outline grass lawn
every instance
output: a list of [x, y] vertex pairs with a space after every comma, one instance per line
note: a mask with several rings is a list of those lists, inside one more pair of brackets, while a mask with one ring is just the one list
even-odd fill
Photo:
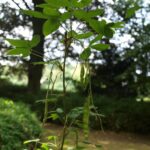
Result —
[[[87, 150], [96, 150], [94, 144], [99, 144], [97, 145], [102, 145], [102, 148], [97, 148], [100, 150], [150, 150], [150, 144], [149, 137], [128, 133], [122, 133], [124, 132], [117, 133], [109, 131], [103, 131], [105, 132], [92, 130], [89, 137], [89, 141], [94, 145], [89, 144], [86, 149]], [[52, 124], [47, 124], [45, 127], [43, 135], [43, 140], [46, 141], [46, 137], [48, 136], [55, 135], [60, 135], [62, 130], [62, 126], [60, 126]], [[73, 143], [73, 134], [71, 134], [68, 137], [66, 144], [69, 145], [69, 143]], [[82, 141], [83, 139], [83, 134], [80, 130], [79, 132], [79, 137]]]

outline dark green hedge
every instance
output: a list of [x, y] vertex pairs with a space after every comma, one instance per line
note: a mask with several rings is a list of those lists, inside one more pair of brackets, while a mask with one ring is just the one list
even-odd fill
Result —
[[33, 113], [29, 110], [27, 106], [21, 103], [15, 103], [10, 100], [8, 100], [0, 99], [0, 149], [3, 150], [20, 150], [27, 147], [23, 143], [24, 141], [36, 138], [40, 134], [41, 130], [40, 122], [37, 119], [34, 113]]

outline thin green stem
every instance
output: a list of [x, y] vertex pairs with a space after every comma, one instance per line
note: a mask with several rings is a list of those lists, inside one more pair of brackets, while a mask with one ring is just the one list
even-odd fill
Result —
[[[78, 66], [78, 61], [77, 63], [74, 70], [73, 71], [72, 75], [71, 76], [72, 80], [73, 78]], [[69, 80], [66, 85], [66, 89], [69, 83]]]
[[54, 64], [52, 67], [48, 81], [48, 88], [46, 93], [45, 104], [44, 112], [43, 125], [43, 127], [46, 122], [48, 115], [48, 99], [50, 86], [52, 75]]
[[66, 74], [66, 62], [67, 54], [66, 50], [67, 52], [66, 48], [64, 51], [64, 55], [63, 68], [63, 93], [65, 96], [66, 92], [66, 84], [65, 80], [66, 76], [65, 78]]

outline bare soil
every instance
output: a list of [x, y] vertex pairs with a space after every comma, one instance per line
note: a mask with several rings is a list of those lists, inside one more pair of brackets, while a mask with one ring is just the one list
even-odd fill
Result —
[[[93, 144], [89, 144], [87, 150], [92, 150], [96, 149], [94, 145], [95, 144], [102, 145], [102, 148], [98, 148], [101, 150], [150, 150], [150, 136], [145, 136], [129, 133], [120, 132], [118, 133], [110, 131], [104, 131], [91, 130], [89, 137], [89, 141]], [[62, 132], [63, 127], [58, 125], [52, 124], [46, 124], [45, 127], [43, 135], [43, 139], [46, 140], [45, 136], [46, 137], [52, 135], [60, 135]], [[73, 143], [70, 141], [74, 141], [74, 134], [70, 134], [70, 135], [67, 140], [71, 142], [67, 142], [69, 143]], [[79, 131], [79, 139], [82, 140], [83, 140], [83, 135], [82, 131]]]

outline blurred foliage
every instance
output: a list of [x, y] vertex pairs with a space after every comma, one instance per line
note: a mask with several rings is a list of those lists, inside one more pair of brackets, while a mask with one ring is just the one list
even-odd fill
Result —
[[[0, 102], [0, 149], [3, 150], [13, 150], [27, 148], [23, 143], [24, 141], [28, 139], [32, 139], [36, 137], [40, 134], [41, 130], [41, 126], [34, 113], [31, 112], [27, 106], [21, 103], [14, 103], [13, 101], [6, 99], [2, 99], [1, 97]], [[32, 145], [31, 144], [28, 148], [32, 147]]]
[[[90, 117], [90, 126], [96, 129], [101, 129], [101, 124], [103, 124], [104, 129], [109, 129], [117, 131], [126, 131], [149, 134], [150, 132], [150, 119], [149, 102], [146, 103], [141, 101], [139, 102], [136, 101], [136, 97], [140, 97], [142, 101], [144, 96], [149, 94], [149, 72], [150, 68], [149, 59], [149, 24], [146, 24], [144, 18], [141, 16], [138, 24], [137, 20], [137, 16], [128, 11], [126, 15], [127, 9], [135, 6], [130, 6], [130, 1], [119, 0], [115, 5], [111, 5], [106, 2], [104, 3], [97, 1], [90, 6], [89, 10], [99, 6], [106, 8], [111, 11], [113, 8], [113, 13], [111, 14], [107, 12], [104, 13], [104, 16], [114, 22], [119, 19], [127, 24], [124, 29], [118, 30], [118, 35], [121, 36], [125, 33], [129, 35], [134, 39], [132, 43], [128, 43], [128, 47], [124, 48], [120, 46], [114, 44], [108, 37], [112, 37], [112, 31], [106, 33], [105, 38], [99, 40], [98, 42], [102, 42], [104, 44], [110, 44], [110, 48], [107, 47], [108, 51], [97, 52], [93, 51], [93, 60], [90, 60], [92, 73], [92, 87], [93, 91], [97, 94], [101, 94], [101, 96], [95, 96], [94, 101], [97, 112], [103, 115], [96, 118], [94, 116]], [[17, 101], [21, 100], [26, 103], [29, 104], [32, 109], [37, 112], [40, 119], [42, 119], [43, 115], [43, 107], [45, 100], [43, 98], [46, 92], [44, 90], [39, 92], [35, 95], [31, 93], [29, 94], [26, 87], [17, 86], [13, 86], [6, 80], [2, 80], [0, 87], [0, 96], [11, 98]], [[81, 90], [81, 86], [76, 80], [75, 82], [76, 86], [80, 94], [76, 93], [67, 93], [67, 96], [62, 96], [59, 91], [55, 91], [54, 95], [48, 97], [49, 111], [58, 110], [58, 108], [62, 109], [66, 114], [74, 108], [83, 106], [87, 92], [87, 89], [84, 91]], [[14, 114], [10, 119], [6, 120], [7, 124], [4, 126], [6, 127], [11, 124], [16, 124], [16, 122], [19, 117], [15, 118], [16, 114]], [[71, 53], [72, 51], [72, 46], [68, 56], [75, 60], [78, 55], [76, 52]], [[63, 36], [59, 33], [56, 33], [51, 39], [53, 40], [57, 38]], [[25, 135], [25, 131], [19, 126], [17, 129], [21, 128], [20, 130], [22, 134], [20, 139]], [[82, 57], [89, 56], [88, 48]], [[56, 45], [52, 50], [59, 49], [57, 42]], [[9, 141], [16, 143], [16, 138], [12, 138], [14, 139]], [[18, 70], [20, 71], [25, 70], [27, 71], [27, 67]], [[13, 117], [15, 122], [9, 123]], [[82, 32], [86, 32], [89, 30], [87, 28]], [[19, 120], [19, 124], [23, 122], [22, 120]], [[129, 18], [126, 16], [131, 16], [134, 18]], [[12, 30], [9, 30], [9, 32], [13, 34]], [[27, 134], [27, 139], [31, 138]], [[68, 28], [67, 23], [64, 27]], [[19, 145], [16, 145], [17, 148], [20, 148]], [[149, 8], [147, 11], [145, 8], [145, 11], [149, 12]], [[95, 114], [95, 112], [91, 112], [89, 113]], [[60, 123], [58, 120], [54, 122]], [[36, 75], [40, 74], [37, 71]], [[43, 58], [43, 52], [42, 54], [42, 60]], [[7, 117], [1, 117], [2, 119]], [[31, 129], [36, 127], [30, 127]], [[17, 134], [21, 134], [18, 131]], [[4, 128], [3, 132], [6, 130]], [[17, 61], [20, 63], [20, 60]], [[26, 63], [26, 60], [23, 61]], [[29, 134], [32, 132], [28, 132]], [[5, 132], [9, 133], [8, 131]]]
[[[122, 131], [133, 132], [143, 134], [150, 134], [150, 119], [149, 121], [150, 116], [150, 112], [149, 108], [150, 106], [150, 102], [141, 102], [143, 101], [138, 102], [133, 100], [129, 98], [123, 98], [119, 101], [115, 100], [111, 100], [114, 98], [110, 98], [106, 96], [97, 96], [95, 99], [95, 105], [98, 106], [99, 110], [99, 112], [103, 114], [105, 116], [103, 117], [102, 118], [102, 122], [104, 129], [107, 129], [115, 131]], [[99, 126], [98, 122], [94, 121], [91, 121], [93, 127], [98, 129], [99, 127]]]
[[[94, 104], [96, 107], [97, 112], [96, 112], [94, 111], [96, 110], [91, 108], [90, 126], [95, 129], [102, 129], [102, 126], [104, 130], [123, 131], [138, 133], [143, 134], [150, 134], [150, 111], [149, 106], [150, 108], [150, 103], [148, 100], [147, 102], [139, 101], [138, 103], [134, 97], [128, 98], [119, 98], [111, 96], [104, 96], [95, 95], [94, 98]], [[68, 110], [68, 113], [72, 108], [77, 107], [82, 107], [87, 97], [76, 93], [70, 93], [65, 100], [66, 105], [64, 106], [61, 102], [57, 103], [57, 107]], [[96, 116], [95, 118], [96, 114], [97, 113], [97, 118]], [[93, 114], [92, 111], [92, 109], [93, 110]], [[100, 115], [98, 115], [99, 112]]]
[[[99, 114], [96, 118], [95, 116], [91, 114], [90, 121], [90, 126], [95, 129], [102, 129], [103, 126], [104, 130], [107, 130], [105, 129], [116, 131], [123, 131], [139, 133], [144, 134], [150, 134], [150, 113], [149, 106], [150, 108], [150, 103], [149, 101], [145, 102], [141, 101], [137, 102], [135, 97], [130, 97], [120, 98], [111, 96], [102, 95], [104, 96], [94, 95], [94, 104], [96, 107], [97, 111], [100, 115]], [[61, 102], [57, 103], [57, 107], [64, 108], [68, 110], [68, 113], [72, 108], [77, 107], [81, 107], [85, 101], [87, 97], [76, 93], [70, 93], [65, 100], [66, 105], [64, 106]], [[93, 114], [95, 114], [95, 112], [93, 109]]]
[[[115, 44], [115, 40], [111, 41], [109, 38], [99, 39], [102, 43], [109, 44], [111, 45], [108, 51], [98, 52], [93, 51], [93, 58], [91, 61], [92, 72], [93, 74], [92, 81], [93, 91], [96, 93], [107, 94], [111, 96], [113, 94], [120, 96], [137, 96], [141, 95], [146, 96], [149, 92], [149, 74], [148, 76], [150, 66], [149, 61], [149, 22], [146, 14], [149, 14], [150, 10], [149, 5], [145, 5], [144, 0], [122, 0], [114, 1], [114, 3], [104, 0], [103, 2], [95, 0], [91, 3], [93, 4], [86, 8], [88, 11], [100, 7], [105, 9], [102, 15], [109, 20], [115, 23], [117, 20], [125, 22], [125, 27], [122, 29], [118, 29], [117, 34], [115, 35], [119, 36], [119, 39], [115, 39], [117, 42], [120, 41], [119, 45]], [[14, 32], [14, 28], [19, 26], [29, 28], [27, 29], [32, 30], [31, 23], [31, 18], [27, 16], [23, 15], [16, 9], [11, 7], [9, 3], [1, 4], [1, 24], [0, 24], [2, 31], [3, 29], [2, 37], [6, 37], [9, 33], [10, 36], [24, 38], [19, 31], [18, 33]], [[46, 55], [45, 59], [50, 57], [54, 58], [57, 56], [54, 56], [56, 51], [60, 53], [63, 47], [58, 44], [62, 37], [62, 33], [58, 32], [51, 36], [45, 43]], [[12, 57], [7, 57], [7, 58], [0, 54], [1, 59], [11, 60], [9, 59], [17, 60], [17, 63], [13, 66], [15, 69], [10, 68], [9, 73], [12, 71], [18, 76], [27, 72], [27, 60], [23, 60], [24, 64], [21, 64], [20, 58]], [[72, 59], [76, 59], [78, 57], [78, 53], [71, 47], [68, 56]], [[126, 40], [128, 41], [122, 44], [120, 38], [125, 34], [130, 35], [133, 42], [130, 42], [130, 38]], [[3, 55], [3, 53], [8, 45], [5, 44], [3, 39], [0, 40], [1, 44], [1, 51]], [[33, 8], [32, 4], [28, 3], [26, 9]], [[134, 14], [131, 13], [136, 10], [138, 10], [138, 13]], [[84, 28], [85, 32], [89, 30], [88, 28]], [[81, 32], [83, 31], [80, 28], [77, 29]], [[65, 24], [65, 27], [68, 28], [68, 24]], [[81, 21], [76, 23], [81, 24]], [[37, 3], [36, 0], [32, 2]], [[53, 42], [55, 44], [48, 44]], [[48, 46], [53, 45], [52, 48]], [[20, 72], [16, 70], [19, 68]], [[34, 75], [37, 76], [38, 72]], [[38, 1], [39, 4], [42, 1]], [[129, 15], [131, 17], [125, 17]], [[141, 73], [137, 73], [138, 70]], [[124, 46], [126, 44], [129, 46]], [[32, 81], [35, 79], [33, 77]], [[37, 52], [40, 54], [40, 51]], [[76, 44], [79, 45], [79, 43]]]
[[[149, 110], [150, 105], [149, 98], [148, 96], [143, 98], [144, 101], [140, 101], [142, 100], [135, 97], [120, 97], [104, 95], [98, 96], [100, 95], [94, 95], [94, 103], [97, 108], [96, 109], [102, 116], [100, 117], [102, 121], [103, 127], [105, 129], [107, 129], [117, 131], [124, 131], [140, 133], [145, 134], [150, 134], [150, 119], [149, 121], [150, 115], [150, 108]], [[7, 86], [3, 84], [3, 85], [0, 89], [0, 95], [4, 97], [13, 99], [15, 101], [21, 101], [29, 105], [31, 109], [35, 111], [38, 115], [39, 118], [42, 119], [43, 113], [44, 100], [43, 98], [46, 92], [46, 90], [44, 90], [40, 92], [36, 95], [29, 94], [25, 91], [27, 91], [26, 87], [11, 85]], [[54, 111], [58, 108], [60, 108], [64, 110], [65, 114], [66, 114], [71, 110], [76, 107], [82, 107], [84, 103], [86, 100], [86, 96], [83, 94], [75, 92], [68, 92], [66, 96], [67, 97], [62, 96], [60, 92], [55, 90], [54, 95], [48, 97], [49, 103], [49, 114], [53, 111]], [[95, 118], [95, 116], [91, 116], [93, 117], [90, 117], [90, 126], [93, 128], [97, 129], [101, 129], [101, 124], [99, 118]], [[60, 120], [56, 120], [52, 122], [58, 123], [61, 124]], [[52, 119], [48, 119], [48, 121], [52, 121]], [[6, 90], [1, 90], [4, 88]], [[80, 118], [78, 119], [82, 119], [82, 117]]]
[[[142, 0], [126, 1], [122, 0], [118, 0], [110, 5], [106, 0], [105, 3], [98, 2], [103, 8], [108, 7], [108, 10], [112, 11], [111, 13], [106, 11], [105, 13], [105, 17], [111, 20], [117, 20], [124, 21], [125, 24], [123, 29], [118, 30], [117, 36], [115, 36], [115, 40], [105, 39], [101, 40], [106, 44], [110, 44], [110, 47], [108, 51], [103, 51], [100, 53], [94, 52], [93, 60], [91, 62], [91, 67], [93, 75], [92, 76], [92, 86], [93, 92], [101, 94], [113, 96], [114, 95], [120, 97], [141, 96], [145, 96], [149, 94], [149, 89], [150, 83], [149, 85], [150, 78], [149, 74], [150, 68], [149, 54], [150, 56], [149, 49], [149, 33], [150, 23], [147, 18], [150, 12], [150, 8], [148, 4]], [[127, 34], [129, 38], [126, 38], [126, 42], [123, 42], [120, 38]], [[139, 11], [133, 15], [130, 11], [133, 8]], [[76, 81], [76, 85], [81, 92], [80, 86]], [[125, 17], [131, 15], [129, 18]], [[141, 7], [137, 7], [138, 4]], [[116, 44], [115, 41], [116, 40]]]

